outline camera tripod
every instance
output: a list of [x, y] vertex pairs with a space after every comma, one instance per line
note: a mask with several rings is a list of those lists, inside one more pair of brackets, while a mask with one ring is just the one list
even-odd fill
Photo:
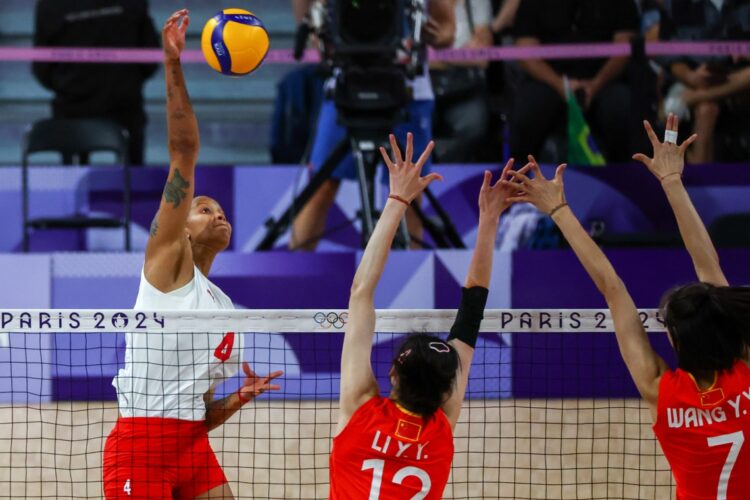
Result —
[[[340, 116], [347, 129], [347, 136], [333, 149], [320, 168], [306, 186], [277, 220], [269, 219], [266, 224], [267, 228], [266, 234], [255, 250], [271, 250], [278, 239], [286, 232], [298, 213], [332, 174], [350, 150], [355, 160], [361, 205], [358, 215], [362, 225], [362, 247], [365, 247], [372, 233], [379, 214], [375, 207], [374, 193], [376, 168], [381, 159], [379, 151], [380, 145], [390, 151], [390, 145], [385, 139], [392, 127], [398, 120], [393, 118], [381, 120], [371, 115], [358, 120], [340, 112]], [[438, 248], [466, 248], [450, 218], [430, 190], [426, 187], [424, 194], [437, 216], [439, 222], [427, 217], [421, 207], [413, 201], [411, 205], [426, 230]], [[406, 227], [405, 219], [403, 220], [394, 246], [398, 248], [409, 248], [411, 238]]]

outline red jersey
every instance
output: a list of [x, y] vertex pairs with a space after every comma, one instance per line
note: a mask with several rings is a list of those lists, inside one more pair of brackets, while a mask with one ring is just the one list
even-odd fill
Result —
[[660, 381], [658, 396], [657, 420], [653, 428], [671, 468], [677, 484], [677, 500], [700, 499], [722, 500], [750, 498], [750, 368], [742, 361], [737, 361], [731, 369], [718, 373], [714, 384], [707, 390], [701, 391], [690, 374], [680, 369], [665, 372]]
[[330, 459], [330, 500], [368, 500], [410, 498], [418, 500], [440, 500], [449, 476], [454, 451], [452, 429], [442, 408], [431, 418], [426, 420], [403, 409], [389, 399], [377, 396], [369, 400], [354, 412], [351, 419], [341, 433], [333, 439], [333, 447]]

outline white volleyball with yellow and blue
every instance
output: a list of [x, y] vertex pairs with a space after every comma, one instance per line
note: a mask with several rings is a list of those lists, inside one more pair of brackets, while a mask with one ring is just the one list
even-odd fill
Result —
[[230, 8], [218, 13], [207, 22], [203, 30], [201, 43], [204, 56], [208, 64], [215, 70], [225, 75], [234, 76], [241, 76], [249, 74], [260, 66], [267, 54], [270, 42], [267, 31], [261, 20], [251, 12], [242, 9]]

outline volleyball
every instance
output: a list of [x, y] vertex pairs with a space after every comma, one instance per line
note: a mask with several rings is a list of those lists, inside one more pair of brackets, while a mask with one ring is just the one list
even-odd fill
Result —
[[231, 8], [223, 10], [211, 18], [206, 24], [203, 30], [201, 44], [204, 57], [211, 68], [225, 75], [236, 76], [246, 75], [258, 68], [264, 59], [269, 49], [269, 39], [268, 34], [261, 20], [252, 13], [242, 9]]

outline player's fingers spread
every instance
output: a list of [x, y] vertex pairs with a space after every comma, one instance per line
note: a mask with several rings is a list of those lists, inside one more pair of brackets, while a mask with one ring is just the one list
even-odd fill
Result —
[[533, 163], [527, 163], [526, 165], [517, 171], [518, 173], [526, 175], [532, 168], [533, 166]]
[[533, 173], [535, 178], [546, 180], [546, 178], [543, 174], [540, 167], [536, 161], [535, 161], [530, 164], [530, 168]]
[[281, 389], [281, 386], [279, 385], [273, 384], [275, 385], [270, 385], [268, 386], [268, 390], [274, 390], [276, 391]]
[[433, 151], [435, 145], [434, 141], [430, 141], [425, 149], [421, 155], [416, 165], [419, 171], [421, 170]]
[[528, 162], [527, 164], [530, 168], [530, 169], [534, 174], [535, 177], [540, 177], [538, 178], [546, 179], [545, 178], [542, 173], [537, 161], [533, 155], [528, 155], [527, 160], [528, 158]]
[[[505, 174], [501, 174], [496, 181], [492, 185], [492, 189], [494, 189], [502, 185], [502, 181], [507, 177], [507, 173]], [[493, 176], [490, 176], [490, 180], [492, 177]]]
[[555, 179], [558, 180], [562, 181], [562, 178], [565, 171], [567, 167], [567, 164], [562, 164], [557, 167], [555, 174]]
[[443, 180], [443, 176], [437, 173], [431, 173], [426, 176], [422, 178], [422, 180], [425, 186], [429, 185], [432, 182], [438, 180], [442, 181]]
[[530, 184], [531, 180], [525, 175], [517, 171], [510, 171], [509, 174], [511, 176], [515, 179], [522, 185], [526, 186]]
[[380, 152], [386, 165], [389, 170], [391, 170], [395, 169], [395, 165], [394, 165], [385, 148], [381, 146], [380, 148]]
[[698, 136], [697, 134], [694, 134], [691, 136], [683, 142], [680, 146], [681, 151], [684, 153], [687, 148], [696, 140], [697, 140]]
[[514, 162], [514, 158], [510, 158], [506, 163], [501, 173], [500, 178], [502, 179], [506, 177], [508, 172], [509, 171], [513, 168]]
[[509, 190], [515, 196], [524, 196], [526, 193], [521, 189], [521, 185], [516, 182], [512, 182], [503, 180], [499, 182], [500, 186], [504, 188]]
[[485, 170], [484, 173], [483, 178], [482, 189], [487, 189], [490, 185], [491, 180], [492, 176], [491, 172], [489, 170]]
[[644, 120], [643, 123], [646, 131], [651, 143], [655, 147], [660, 144], [660, 143], [650, 123], [646, 120]]
[[389, 140], [391, 145], [392, 151], [396, 160], [396, 165], [400, 165], [402, 161], [402, 155], [394, 134], [389, 134]]
[[411, 164], [412, 163], [413, 153], [413, 134], [410, 132], [407, 133], [406, 146], [406, 153], [405, 160], [407, 164]]
[[632, 156], [633, 159], [642, 163], [648, 166], [650, 163], [651, 159], [645, 155], [640, 153], [637, 153]]
[[273, 372], [267, 376], [268, 380], [272, 380], [279, 377], [283, 375], [284, 372], [280, 370], [278, 371]]
[[508, 182], [509, 185], [518, 192], [529, 193], [531, 188], [529, 187], [531, 186], [526, 185], [521, 182]]

